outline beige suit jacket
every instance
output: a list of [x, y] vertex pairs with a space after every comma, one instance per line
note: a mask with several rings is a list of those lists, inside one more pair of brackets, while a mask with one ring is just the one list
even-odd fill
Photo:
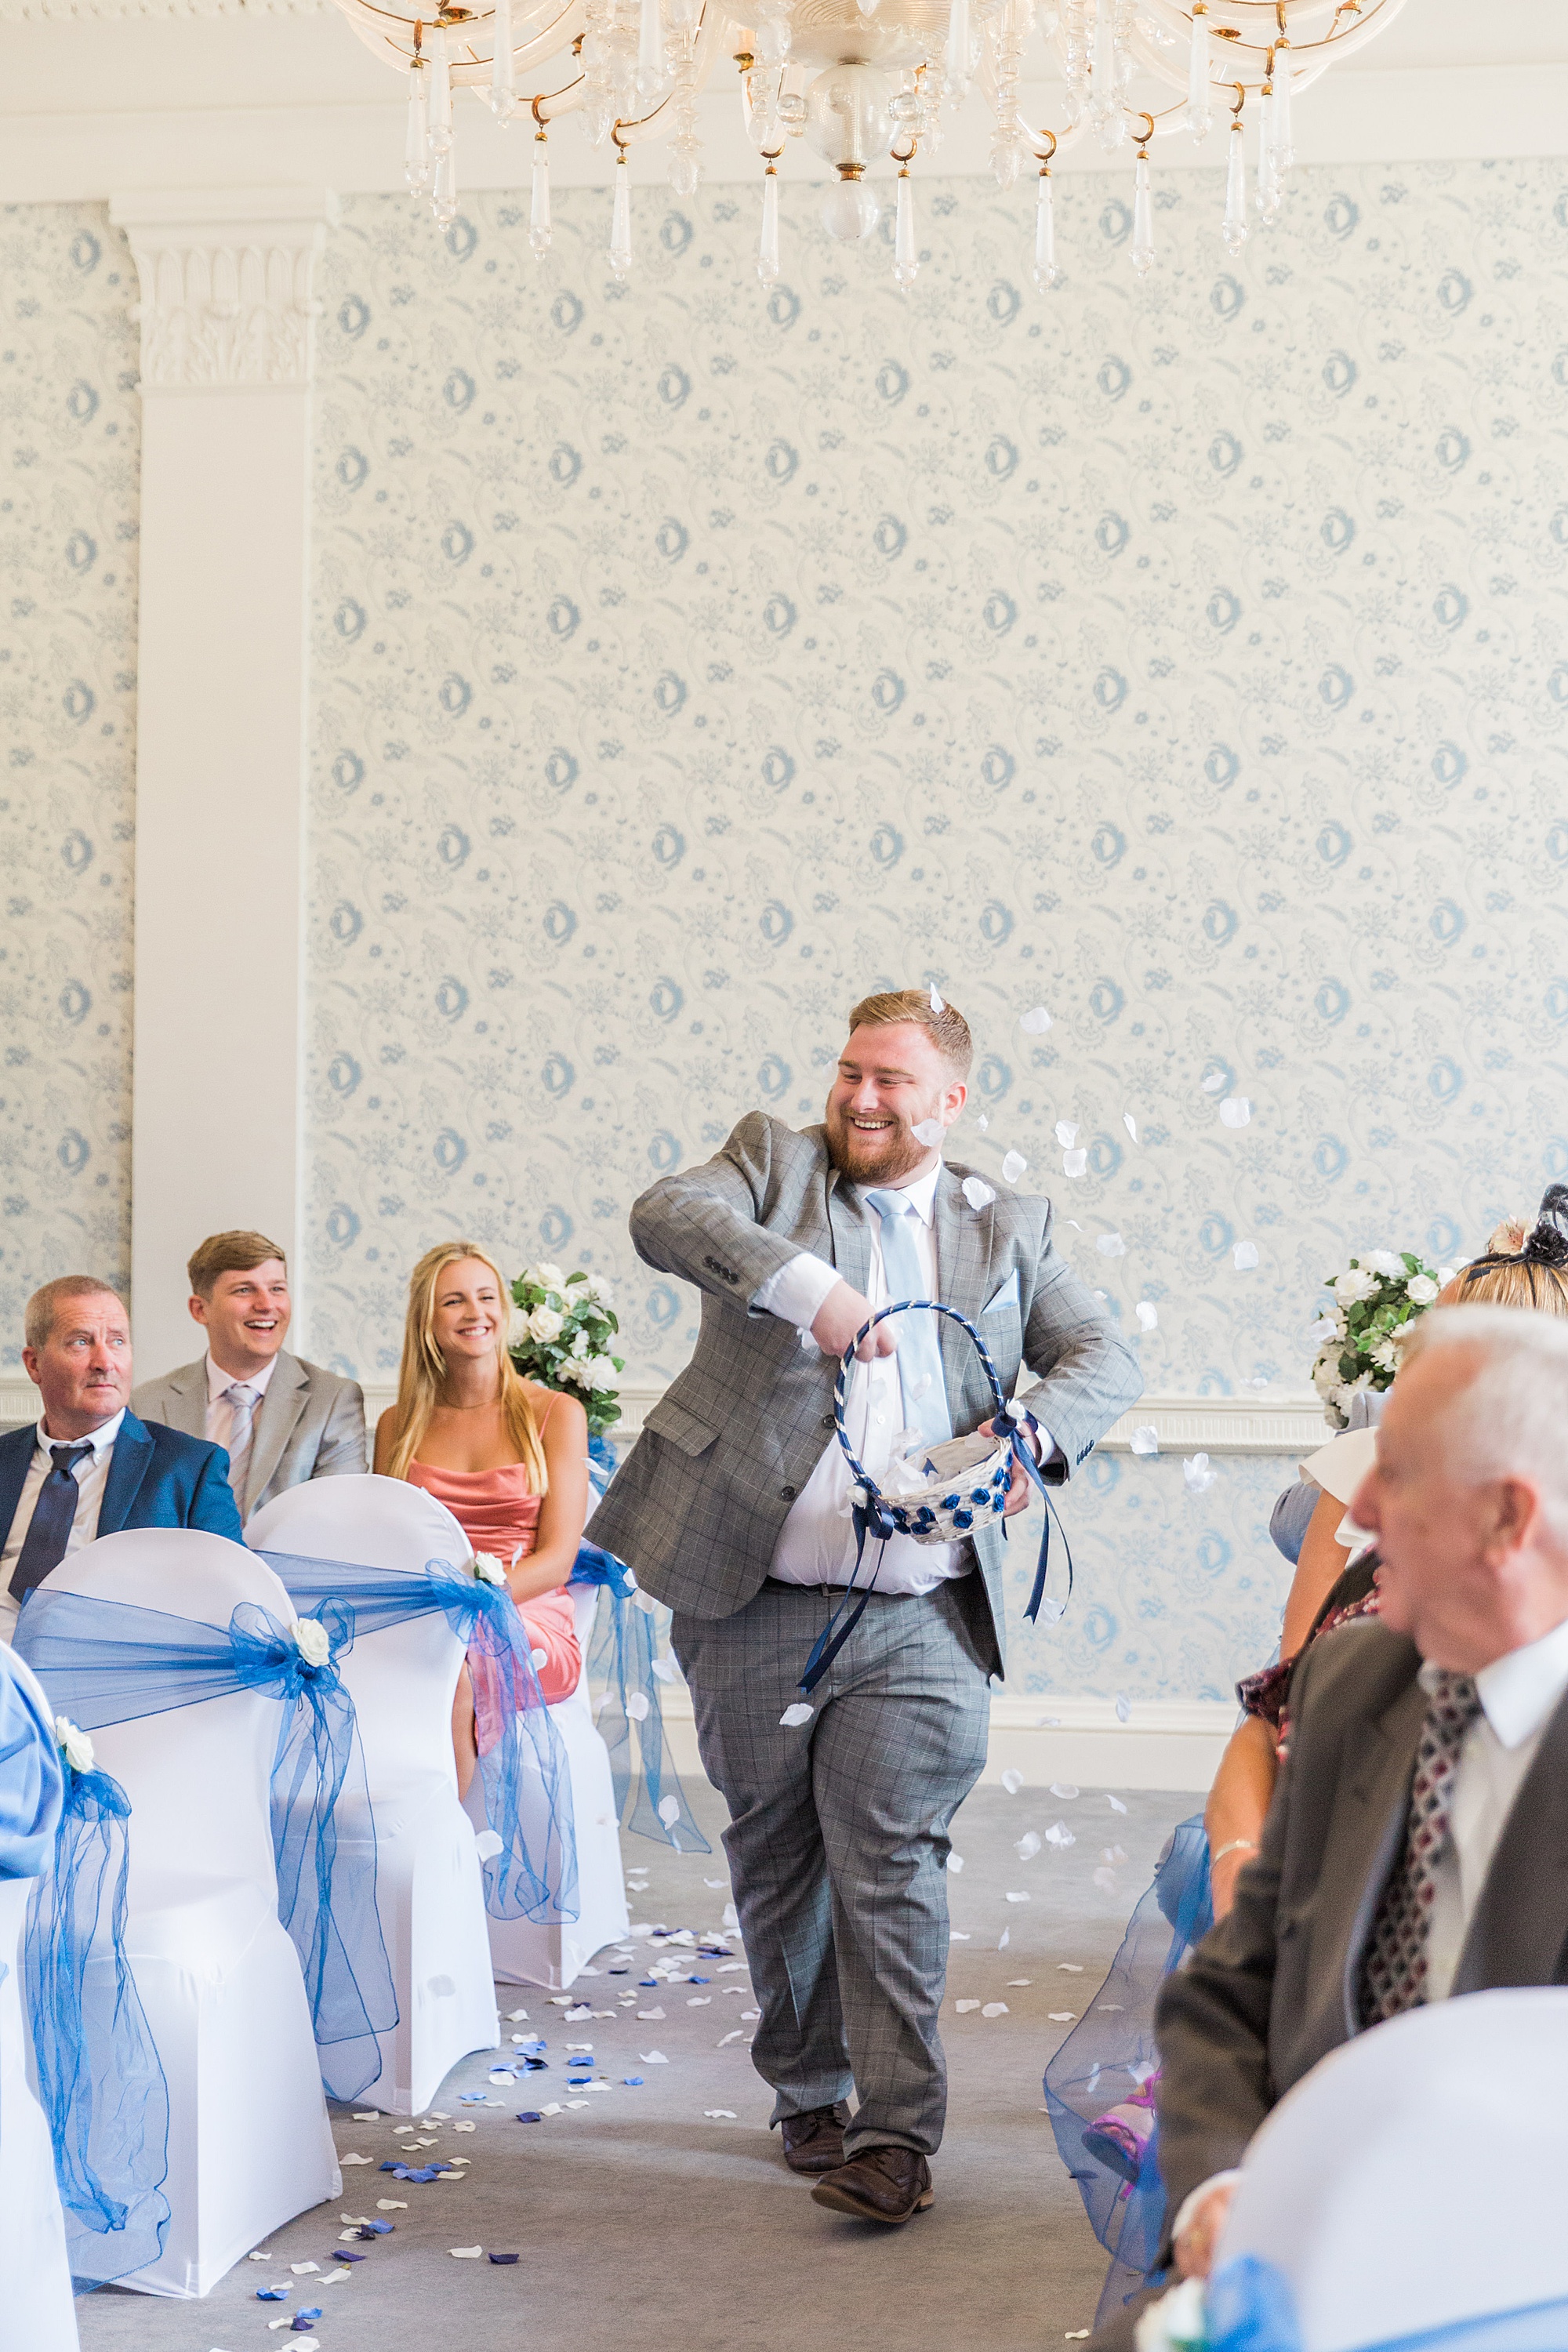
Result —
[[[317, 1476], [365, 1472], [367, 1465], [364, 1401], [360, 1384], [296, 1357], [281, 1350], [256, 1418], [244, 1496], [239, 1499], [242, 1521], [284, 1490]], [[133, 1391], [132, 1408], [143, 1421], [159, 1423], [197, 1438], [205, 1438], [207, 1383], [205, 1358], [142, 1385]]]

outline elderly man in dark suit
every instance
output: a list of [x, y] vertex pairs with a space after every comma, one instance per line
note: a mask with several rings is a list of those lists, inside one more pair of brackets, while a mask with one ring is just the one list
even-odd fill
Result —
[[91, 1276], [64, 1276], [46, 1285], [27, 1302], [23, 1364], [40, 1392], [39, 1422], [0, 1436], [0, 1641], [11, 1642], [17, 1614], [32, 1591], [65, 1556], [97, 1538], [124, 1528], [198, 1527], [241, 1541], [241, 1526], [228, 1480], [228, 1458], [219, 1447], [140, 1420], [128, 1407], [133, 1371], [131, 1336], [125, 1307], [111, 1288]]
[[[1270, 2107], [1321, 2058], [1358, 2033], [1421, 2003], [1484, 1990], [1568, 1982], [1568, 1324], [1531, 1311], [1468, 1307], [1437, 1311], [1415, 1327], [1380, 1428], [1377, 1462], [1352, 1503], [1356, 1520], [1378, 1533], [1380, 1612], [1312, 1642], [1292, 1685], [1289, 1750], [1256, 1860], [1241, 1873], [1234, 1908], [1163, 1990], [1157, 2014], [1159, 2160], [1173, 2208], [1174, 2263], [1184, 2275], [1207, 2275], [1243, 2152]], [[1131, 2315], [1094, 2339], [1108, 2349], [1132, 2343]]]
[[[977, 1323], [1009, 1394], [1026, 1364], [1032, 1441], [1047, 1480], [1064, 1480], [1141, 1390], [1135, 1359], [1091, 1294], [1053, 1249], [1047, 1201], [993, 1187], [942, 1158], [942, 1137], [963, 1108], [972, 1044], [963, 1017], [921, 989], [875, 995], [856, 1007], [822, 1126], [797, 1132], [761, 1112], [745, 1118], [713, 1160], [656, 1184], [633, 1208], [632, 1235], [643, 1260], [701, 1290], [701, 1333], [694, 1360], [656, 1407], [590, 1528], [674, 1613], [671, 1641], [692, 1691], [702, 1763], [730, 1806], [727, 1850], [761, 2017], [752, 2061], [773, 2089], [786, 2159], [831, 2210], [896, 2225], [932, 2200], [930, 2158], [942, 2137], [946, 2080], [937, 2022], [949, 1946], [944, 1878], [950, 1820], [984, 1767], [991, 1677], [1003, 1667], [1004, 1548], [1000, 1525], [943, 1547], [897, 1536], [867, 1550], [872, 1598], [797, 1721], [798, 1682], [855, 1570], [850, 1471], [834, 1432], [836, 1361], [878, 1307], [900, 1299], [940, 1299]], [[879, 1324], [861, 1346], [846, 1418], [860, 1460], [876, 1477], [905, 1426], [933, 1443], [986, 1423], [994, 1402], [972, 1342], [949, 1320], [915, 1314]]]

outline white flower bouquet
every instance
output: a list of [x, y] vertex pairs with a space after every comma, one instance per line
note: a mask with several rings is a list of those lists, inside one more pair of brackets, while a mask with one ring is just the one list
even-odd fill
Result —
[[556, 1265], [542, 1263], [527, 1267], [510, 1286], [514, 1308], [510, 1354], [520, 1373], [545, 1386], [578, 1395], [586, 1409], [590, 1436], [602, 1436], [622, 1416], [617, 1394], [625, 1360], [608, 1350], [619, 1327], [605, 1284], [580, 1270], [565, 1276]]
[[1412, 1319], [1434, 1304], [1453, 1269], [1431, 1267], [1415, 1254], [1376, 1250], [1351, 1258], [1343, 1271], [1324, 1279], [1333, 1297], [1310, 1335], [1319, 1344], [1310, 1376], [1332, 1425], [1342, 1430], [1348, 1423], [1351, 1401], [1360, 1391], [1384, 1391], [1391, 1385], [1399, 1363], [1398, 1335]]

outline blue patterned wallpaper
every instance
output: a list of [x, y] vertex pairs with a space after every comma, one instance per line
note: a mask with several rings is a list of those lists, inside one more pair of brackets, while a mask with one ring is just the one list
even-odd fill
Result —
[[65, 1272], [90, 1271], [124, 1284], [129, 1268], [132, 870], [139, 438], [134, 266], [101, 205], [0, 207], [0, 887], [5, 913], [0, 927], [0, 1366], [20, 1363], [22, 1302], [40, 1282]]

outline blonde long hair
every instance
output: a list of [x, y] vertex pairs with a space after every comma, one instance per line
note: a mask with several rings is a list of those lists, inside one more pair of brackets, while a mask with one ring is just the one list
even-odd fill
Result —
[[404, 1480], [442, 1395], [447, 1366], [434, 1330], [436, 1294], [442, 1272], [456, 1263], [473, 1259], [486, 1266], [495, 1277], [503, 1317], [497, 1340], [500, 1398], [506, 1426], [536, 1495], [547, 1494], [549, 1482], [545, 1454], [526, 1385], [511, 1360], [507, 1345], [510, 1288], [488, 1251], [470, 1240], [457, 1240], [431, 1248], [418, 1263], [411, 1275], [396, 1403], [396, 1432], [387, 1475]]

